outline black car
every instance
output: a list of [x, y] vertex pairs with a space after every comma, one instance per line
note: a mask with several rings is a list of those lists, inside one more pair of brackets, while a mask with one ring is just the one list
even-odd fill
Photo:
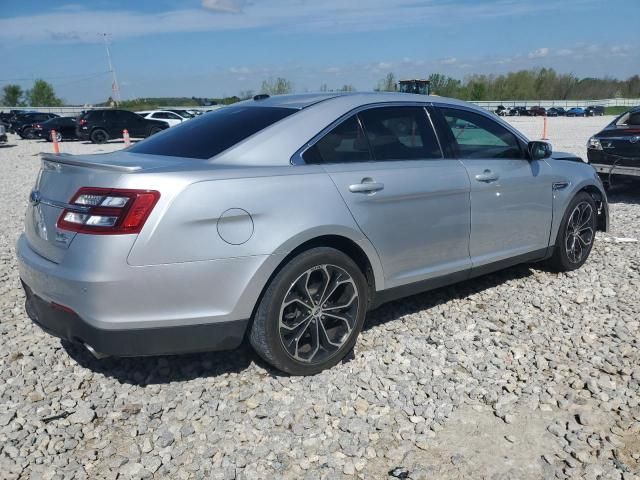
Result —
[[75, 117], [57, 117], [59, 118], [54, 118], [42, 123], [36, 124], [34, 126], [35, 133], [37, 137], [44, 139], [48, 141], [52, 141], [51, 131], [55, 129], [57, 141], [62, 141], [66, 139], [77, 139], [76, 130], [76, 121]]
[[566, 111], [564, 108], [560, 107], [552, 107], [547, 110], [547, 116], [552, 117], [564, 116], [566, 115]]
[[146, 119], [132, 112], [125, 110], [106, 110], [91, 110], [81, 115], [77, 120], [76, 131], [77, 136], [82, 139], [87, 139], [94, 143], [104, 143], [111, 139], [123, 138], [123, 130], [127, 130], [131, 138], [145, 138], [169, 127], [167, 123], [159, 120]]
[[527, 108], [523, 106], [513, 106], [509, 111], [509, 116], [529, 116], [530, 114]]
[[585, 108], [585, 116], [603, 116], [605, 113], [605, 107], [603, 106], [590, 106]]
[[592, 165], [601, 177], [605, 185], [611, 185], [616, 177], [640, 177], [640, 106], [633, 108], [619, 116], [602, 130], [590, 138], [587, 145], [588, 162]]
[[57, 118], [59, 116], [53, 113], [32, 112], [20, 113], [11, 118], [10, 131], [17, 134], [24, 139], [31, 139], [36, 138], [35, 132], [33, 126], [34, 124], [41, 123], [53, 118]]

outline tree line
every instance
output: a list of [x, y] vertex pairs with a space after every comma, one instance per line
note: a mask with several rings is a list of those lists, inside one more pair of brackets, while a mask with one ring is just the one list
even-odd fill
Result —
[[[429, 74], [432, 94], [473, 101], [492, 100], [579, 100], [615, 98], [640, 98], [640, 75], [634, 75], [624, 81], [609, 77], [601, 78], [580, 78], [572, 74], [561, 74], [550, 68], [542, 68], [498, 74], [475, 74], [459, 79], [439, 73]], [[40, 107], [49, 106], [61, 106], [64, 102], [56, 94], [52, 85], [42, 79], [37, 79], [29, 90], [24, 90], [18, 85], [10, 84], [3, 87], [0, 105], [13, 107], [26, 106]], [[272, 95], [294, 93], [294, 84], [286, 78], [278, 77], [264, 80], [258, 93]], [[123, 108], [132, 108], [142, 106], [147, 109], [163, 105], [170, 105], [176, 99], [138, 99], [124, 101], [119, 105]], [[398, 86], [397, 76], [393, 73], [389, 73], [374, 86], [375, 91], [397, 91]], [[212, 99], [208, 99], [210, 103], [229, 104], [251, 98], [257, 93], [252, 90], [245, 90], [234, 96]], [[332, 90], [324, 82], [318, 89], [323, 92], [331, 91], [342, 92], [356, 91], [352, 84], [346, 84]], [[185, 105], [198, 105], [200, 100], [193, 97]]]
[[37, 79], [31, 88], [25, 91], [19, 85], [11, 84], [5, 85], [2, 90], [2, 98], [0, 98], [0, 105], [13, 107], [28, 106], [40, 107], [57, 106], [62, 106], [64, 101], [56, 96], [55, 91], [52, 85], [42, 79]]
[[[467, 76], [462, 80], [438, 73], [431, 74], [428, 78], [431, 83], [431, 92], [438, 95], [473, 101], [492, 100], [581, 100], [615, 98], [640, 98], [640, 75], [634, 75], [625, 80], [610, 78], [594, 78], [590, 77], [580, 78], [572, 74], [561, 74], [550, 68], [542, 68], [507, 73], [498, 75], [475, 74]], [[383, 91], [397, 91], [396, 76], [390, 72], [385, 78], [379, 81], [376, 90]]]

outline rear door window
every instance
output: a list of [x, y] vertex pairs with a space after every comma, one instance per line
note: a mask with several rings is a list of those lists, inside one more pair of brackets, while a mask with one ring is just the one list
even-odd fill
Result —
[[303, 154], [303, 159], [307, 164], [330, 163], [346, 163], [371, 161], [373, 157], [370, 152], [368, 141], [364, 132], [356, 115], [354, 115], [341, 123], [324, 136]]
[[423, 107], [383, 107], [371, 109], [358, 113], [370, 144], [376, 161], [434, 159], [443, 157], [436, 137]]
[[208, 159], [224, 151], [254, 134], [295, 113], [296, 109], [276, 107], [231, 106], [222, 108], [187, 122], [182, 123], [166, 131], [161, 135], [153, 136], [135, 145], [130, 151], [136, 153], [140, 153], [201, 159]]

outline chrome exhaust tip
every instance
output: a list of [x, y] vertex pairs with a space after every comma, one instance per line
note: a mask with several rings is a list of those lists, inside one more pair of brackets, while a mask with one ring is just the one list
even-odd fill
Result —
[[98, 352], [91, 346], [85, 343], [86, 344], [83, 344], [87, 351], [92, 354], [92, 356], [98, 360], [99, 360], [110, 357], [108, 356], [110, 355], [99, 352]]

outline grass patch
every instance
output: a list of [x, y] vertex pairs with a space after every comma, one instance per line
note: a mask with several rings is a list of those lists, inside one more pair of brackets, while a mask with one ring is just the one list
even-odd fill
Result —
[[619, 115], [627, 111], [633, 107], [625, 106], [607, 106], [609, 107], [605, 107], [605, 115]]

